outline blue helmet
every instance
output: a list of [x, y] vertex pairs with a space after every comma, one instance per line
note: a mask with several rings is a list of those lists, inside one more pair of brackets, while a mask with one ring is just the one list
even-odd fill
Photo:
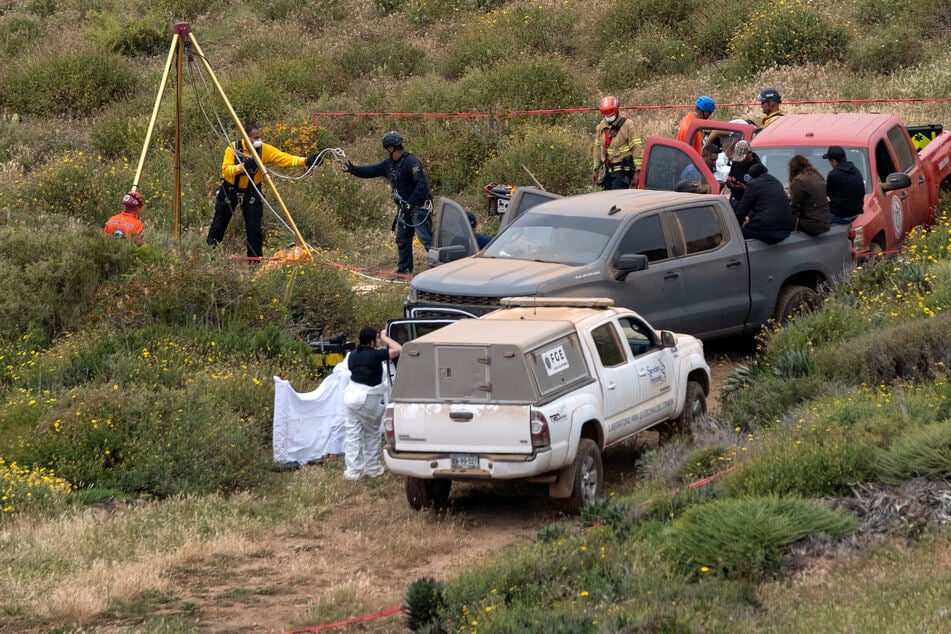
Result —
[[695, 103], [696, 108], [702, 112], [709, 113], [713, 113], [716, 107], [715, 103], [713, 99], [707, 96], [700, 96]]

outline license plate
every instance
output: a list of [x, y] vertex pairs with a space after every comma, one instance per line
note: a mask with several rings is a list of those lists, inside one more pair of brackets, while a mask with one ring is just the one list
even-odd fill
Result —
[[451, 468], [456, 469], [475, 469], [479, 468], [479, 456], [475, 454], [450, 454]]

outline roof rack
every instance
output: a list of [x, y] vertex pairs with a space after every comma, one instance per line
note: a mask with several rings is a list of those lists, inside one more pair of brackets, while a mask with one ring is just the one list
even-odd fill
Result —
[[590, 308], [605, 308], [614, 306], [614, 299], [603, 297], [546, 297], [524, 296], [522, 297], [505, 297], [500, 299], [500, 305], [507, 307], [567, 307]]

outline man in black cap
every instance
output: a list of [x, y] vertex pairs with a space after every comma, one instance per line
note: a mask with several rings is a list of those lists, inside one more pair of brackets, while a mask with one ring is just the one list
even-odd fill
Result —
[[785, 115], [780, 109], [782, 98], [778, 90], [772, 87], [766, 87], [759, 93], [758, 97], [764, 117], [761, 119], [760, 128], [765, 128], [779, 117]]
[[750, 180], [747, 184], [745, 193], [739, 205], [738, 212], [742, 217], [742, 232], [745, 239], [756, 238], [768, 244], [775, 244], [787, 238], [796, 225], [789, 201], [782, 183], [768, 172], [767, 168], [761, 162], [751, 166], [749, 170]]
[[827, 159], [832, 168], [827, 177], [826, 185], [832, 224], [848, 224], [855, 220], [863, 211], [864, 201], [866, 190], [862, 174], [854, 164], [846, 159], [846, 154], [842, 146], [830, 146], [822, 158]]

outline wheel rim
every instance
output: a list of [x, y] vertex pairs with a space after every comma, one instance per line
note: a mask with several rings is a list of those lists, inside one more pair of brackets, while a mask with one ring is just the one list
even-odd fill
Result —
[[584, 459], [581, 465], [580, 481], [579, 486], [582, 501], [586, 504], [594, 499], [597, 493], [598, 481], [597, 468], [596, 468], [594, 456], [588, 454]]

